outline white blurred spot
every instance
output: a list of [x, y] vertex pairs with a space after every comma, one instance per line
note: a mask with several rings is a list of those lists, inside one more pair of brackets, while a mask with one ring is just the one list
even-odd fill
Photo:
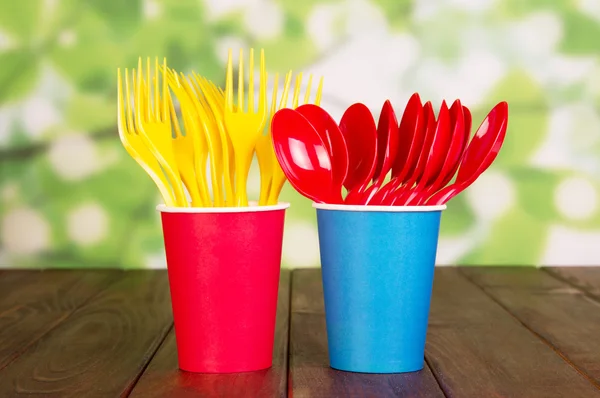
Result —
[[590, 16], [600, 22], [600, 2], [597, 0], [577, 0], [574, 2], [576, 6], [581, 12]]
[[434, 16], [441, 11], [441, 1], [437, 0], [430, 1], [418, 1], [414, 2], [413, 8], [413, 13], [410, 18], [416, 22], [421, 22], [426, 20]]
[[266, 39], [275, 37], [281, 33], [284, 25], [284, 14], [279, 5], [272, 0], [256, 3], [252, 3], [248, 8], [244, 16], [244, 21], [247, 31], [256, 38], [262, 39]]
[[67, 216], [67, 232], [70, 239], [74, 242], [82, 246], [88, 246], [99, 242], [107, 236], [108, 232], [108, 218], [105, 210], [98, 203], [90, 203], [81, 205], [71, 211]]
[[474, 13], [478, 13], [486, 11], [492, 8], [498, 0], [449, 0], [448, 3], [455, 8], [459, 8], [466, 11]]
[[12, 131], [11, 127], [13, 123], [15, 113], [13, 108], [9, 106], [4, 106], [0, 108], [0, 144], [7, 143], [11, 135]]
[[455, 98], [460, 98], [461, 102], [470, 106], [475, 106], [485, 101], [488, 93], [502, 79], [506, 72], [506, 66], [500, 57], [489, 51], [474, 49], [463, 56], [457, 65], [453, 66], [447, 65], [435, 58], [425, 59], [421, 63], [414, 80], [408, 83], [414, 90], [424, 95], [435, 104], [440, 103], [442, 99], [452, 102]]
[[155, 0], [144, 0], [143, 5], [143, 14], [146, 19], [151, 20], [158, 18], [162, 13], [162, 9], [160, 4]]
[[539, 263], [545, 266], [597, 266], [600, 262], [600, 250], [598, 250], [598, 242], [600, 242], [600, 231], [580, 231], [557, 225], [550, 227], [546, 244], [546, 248]]
[[316, 228], [313, 224], [303, 221], [295, 221], [287, 226], [284, 236], [283, 245], [283, 262], [291, 267], [314, 267], [320, 264], [318, 233]]
[[371, 2], [366, 0], [349, 0], [345, 9], [347, 14], [346, 27], [346, 34], [350, 37], [360, 37], [365, 34], [372, 35], [383, 34], [387, 33], [388, 23], [382, 9]]
[[[417, 61], [420, 49], [418, 41], [413, 36], [406, 34], [391, 35], [387, 34], [369, 34], [365, 33], [354, 38], [347, 43], [341, 46], [329, 57], [322, 62], [309, 68], [305, 73], [312, 73], [316, 76], [325, 76], [324, 93], [335, 93], [335, 97], [347, 104], [355, 102], [361, 102], [375, 108], [379, 109], [386, 99], [396, 103], [403, 74]], [[374, 65], [378, 66], [375, 74]]]
[[600, 117], [592, 105], [585, 102], [564, 105], [551, 110], [548, 130], [544, 142], [532, 158], [532, 164], [549, 169], [575, 169], [584, 172], [592, 172], [600, 166], [600, 162], [593, 148], [600, 144], [600, 134], [596, 134], [600, 126]]
[[16, 46], [16, 41], [6, 32], [0, 29], [0, 51], [10, 49]]
[[561, 41], [563, 34], [563, 26], [560, 17], [555, 13], [548, 11], [539, 11], [537, 12], [528, 14], [528, 16], [521, 21], [515, 22], [513, 26], [509, 28], [509, 35], [513, 37], [507, 37], [524, 59], [534, 60], [542, 56], [551, 55], [556, 47]]
[[472, 250], [473, 247], [476, 246], [476, 241], [469, 234], [465, 234], [459, 237], [445, 238], [440, 238], [438, 244], [438, 249], [436, 259], [436, 265], [443, 266], [459, 265], [457, 263], [459, 259]]
[[512, 182], [507, 176], [502, 173], [489, 170], [481, 175], [475, 182], [462, 193], [466, 195], [467, 201], [478, 217], [483, 220], [493, 220], [503, 215], [514, 206], [516, 197], [514, 187]]
[[32, 138], [39, 138], [50, 128], [58, 124], [61, 120], [61, 116], [59, 112], [51, 102], [47, 98], [36, 96], [32, 96], [24, 105], [21, 114], [21, 119], [25, 128], [25, 132]]
[[50, 162], [57, 174], [66, 180], [73, 181], [80, 180], [97, 171], [101, 164], [97, 151], [96, 144], [87, 135], [73, 133], [59, 138], [50, 145], [48, 154]]
[[43, 5], [45, 9], [46, 12], [53, 12], [57, 5], [59, 0], [44, 0], [43, 3], [44, 3]]
[[314, 6], [307, 19], [307, 32], [319, 50], [325, 50], [330, 48], [334, 44], [336, 39], [335, 24], [341, 13], [341, 9], [339, 6], [332, 4], [319, 4]]
[[563, 106], [551, 110], [549, 117], [549, 121], [548, 132], [545, 136], [545, 142], [541, 145], [537, 151], [532, 157], [531, 161], [532, 165], [539, 167], [552, 169], [569, 168], [571, 164], [568, 152], [564, 143], [566, 134], [571, 131], [574, 122], [571, 110], [569, 106]]
[[144, 263], [144, 267], [150, 269], [163, 269], [167, 268], [166, 257], [164, 250], [159, 253], [149, 255], [145, 257]]
[[70, 30], [65, 30], [59, 33], [58, 38], [58, 42], [61, 47], [66, 47], [66, 48], [74, 46], [77, 42], [77, 37], [76, 33], [72, 30], [68, 29]]
[[51, 231], [48, 222], [36, 210], [28, 208], [23, 207], [12, 210], [5, 214], [2, 221], [0, 238], [4, 247], [8, 253], [23, 255], [34, 254], [42, 251], [48, 248], [50, 244], [50, 237]]
[[579, 177], [571, 177], [564, 180], [557, 186], [554, 197], [554, 202], [557, 209], [566, 217], [576, 220], [585, 219], [593, 215], [597, 208], [598, 199], [596, 190], [592, 184], [586, 179]]
[[261, 4], [261, 0], [205, 0], [204, 3], [209, 19], [217, 19], [221, 17], [246, 7], [252, 6], [257, 4]]
[[596, 64], [595, 56], [566, 56], [559, 54], [555, 54], [544, 62], [544, 65], [534, 65], [530, 70], [537, 75], [540, 80], [550, 85], [557, 85], [568, 86], [583, 81], [589, 77]]
[[242, 39], [238, 37], [232, 36], [225, 36], [218, 39], [216, 43], [216, 52], [217, 56], [222, 63], [226, 65], [228, 58], [228, 52], [230, 48], [232, 51], [232, 61], [233, 65], [237, 65], [239, 60], [239, 48], [246, 49], [248, 44]]
[[2, 201], [6, 202], [10, 202], [14, 201], [18, 198], [19, 194], [19, 190], [17, 185], [13, 183], [9, 183], [2, 187], [2, 189], [0, 195], [2, 199]]

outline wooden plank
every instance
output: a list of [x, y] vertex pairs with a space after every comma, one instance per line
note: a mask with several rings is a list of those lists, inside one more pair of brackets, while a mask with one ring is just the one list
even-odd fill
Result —
[[590, 296], [600, 300], [600, 267], [547, 267], [542, 269], [555, 277], [564, 281], [580, 289]]
[[0, 277], [0, 370], [5, 367], [41, 337], [65, 319], [78, 308], [109, 285], [114, 279], [115, 273], [110, 271], [90, 272], [59, 270], [49, 270], [45, 271], [6, 271]]
[[599, 391], [582, 375], [565, 361], [550, 347], [532, 333], [475, 285], [470, 282], [455, 268], [443, 267], [436, 270], [426, 351], [426, 357], [447, 396], [466, 397], [570, 397], [599, 397]]
[[172, 320], [166, 271], [124, 271], [118, 280], [78, 310], [0, 372], [0, 397], [11, 397], [32, 394], [49, 397], [112, 397], [128, 394], [139, 376], [171, 327]]
[[273, 357], [273, 366], [269, 369], [260, 371], [232, 374], [196, 374], [178, 370], [175, 336], [172, 330], [133, 390], [131, 397], [149, 398], [156, 397], [225, 397], [229, 398], [242, 397], [285, 397], [287, 393], [288, 348], [289, 326], [290, 274], [289, 270], [282, 270], [280, 279], [275, 337]]
[[461, 270], [469, 279], [480, 287], [529, 329], [542, 338], [574, 366], [584, 373], [593, 384], [600, 389], [600, 341], [599, 337], [600, 317], [600, 303], [585, 296], [582, 292], [538, 269], [505, 267], [501, 268], [465, 268]]
[[444, 397], [427, 364], [422, 371], [403, 374], [366, 374], [337, 371], [329, 367], [327, 345], [327, 341], [320, 270], [312, 269], [310, 270], [294, 270], [292, 278], [292, 298], [290, 362], [290, 395], [295, 398], [312, 397]]

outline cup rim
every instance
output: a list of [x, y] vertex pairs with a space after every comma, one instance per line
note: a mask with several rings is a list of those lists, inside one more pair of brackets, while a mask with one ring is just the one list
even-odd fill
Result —
[[447, 205], [417, 206], [397, 206], [375, 205], [354, 205], [334, 204], [330, 204], [313, 202], [312, 207], [321, 210], [347, 211], [360, 212], [394, 212], [398, 213], [407, 212], [429, 212], [442, 211], [446, 209]]
[[163, 213], [192, 213], [196, 214], [203, 213], [241, 213], [260, 212], [284, 210], [290, 207], [290, 203], [286, 202], [279, 202], [275, 205], [271, 205], [259, 206], [257, 201], [249, 201], [249, 206], [239, 207], [171, 207], [164, 204], [160, 204], [156, 206], [156, 211]]

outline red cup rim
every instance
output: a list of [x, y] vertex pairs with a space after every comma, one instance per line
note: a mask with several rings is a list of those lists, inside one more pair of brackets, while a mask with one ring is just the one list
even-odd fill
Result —
[[447, 205], [421, 206], [393, 206], [361, 205], [351, 205], [329, 204], [313, 202], [312, 206], [317, 209], [324, 210], [350, 211], [361, 212], [427, 212], [442, 211], [446, 209]]
[[172, 207], [162, 204], [156, 205], [156, 210], [162, 213], [237, 213], [260, 212], [284, 210], [290, 207], [290, 203], [286, 202], [280, 202], [276, 205], [259, 206], [257, 201], [249, 201], [249, 206], [241, 207]]

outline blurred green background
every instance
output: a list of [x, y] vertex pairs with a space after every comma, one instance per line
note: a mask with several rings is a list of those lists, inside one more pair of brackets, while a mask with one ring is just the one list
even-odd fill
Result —
[[[344, 109], [356, 100], [366, 103], [377, 116], [384, 100], [389, 98], [399, 114], [414, 91], [438, 107], [441, 101], [459, 98], [474, 112], [474, 129], [497, 101], [507, 100], [510, 108], [509, 128], [504, 148], [494, 165], [466, 192], [453, 200], [444, 214], [438, 264], [519, 265], [600, 265], [600, 213], [598, 205], [600, 166], [600, 0], [437, 0], [421, 1], [375, 0], [320, 1], [312, 0], [27, 0], [18, 2], [2, 0], [0, 6], [0, 267], [164, 267], [164, 255], [159, 218], [154, 206], [160, 201], [154, 184], [122, 148], [116, 130], [116, 67], [135, 67], [138, 56], [167, 56], [170, 66], [185, 72], [194, 70], [223, 85], [227, 48], [265, 48], [269, 72], [311, 72], [325, 77], [323, 105], [338, 121]], [[315, 217], [310, 201], [299, 196], [286, 184], [281, 199], [292, 203], [287, 219], [283, 261], [287, 267], [316, 266], [319, 262]], [[248, 189], [256, 197], [259, 188], [257, 169], [253, 168]]]

